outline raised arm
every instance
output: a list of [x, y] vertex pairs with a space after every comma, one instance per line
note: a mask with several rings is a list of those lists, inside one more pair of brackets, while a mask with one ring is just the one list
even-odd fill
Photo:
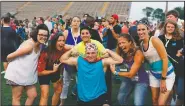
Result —
[[75, 46], [71, 45], [65, 44], [64, 48], [66, 49], [64, 50], [69, 50], [73, 48]]
[[[120, 76], [128, 77], [129, 78], [133, 78], [139, 70], [139, 69], [141, 66], [144, 60], [144, 57], [141, 51], [139, 50], [137, 50], [135, 55], [134, 58], [134, 63], [133, 63], [129, 72], [118, 72], [117, 74]], [[115, 74], [115, 65], [111, 65], [110, 68], [113, 74]]]
[[66, 40], [68, 35], [68, 30], [65, 30], [63, 33], [63, 34], [65, 38]]
[[118, 38], [120, 33], [121, 33], [121, 28], [114, 30], [113, 26], [111, 25], [109, 25], [109, 29], [110, 29], [114, 38], [117, 39]]
[[73, 52], [73, 49], [70, 50], [63, 54], [60, 58], [60, 62], [63, 63], [70, 65], [75, 65], [76, 67], [77, 63], [77, 57], [71, 57], [71, 53]]
[[119, 64], [123, 62], [123, 58], [116, 53], [108, 49], [106, 49], [107, 54], [108, 53], [110, 57], [106, 58], [105, 58], [102, 60], [104, 65], [117, 64]]

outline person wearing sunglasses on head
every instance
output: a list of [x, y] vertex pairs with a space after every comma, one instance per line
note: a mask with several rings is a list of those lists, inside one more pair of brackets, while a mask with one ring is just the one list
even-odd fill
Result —
[[160, 39], [154, 36], [150, 36], [149, 21], [146, 19], [141, 19], [138, 24], [137, 27], [137, 32], [141, 42], [140, 45], [140, 46], [145, 58], [149, 64], [150, 66], [149, 77], [149, 81], [151, 89], [152, 95], [152, 99], [153, 105], [166, 105], [167, 100], [172, 89], [175, 81], [175, 77], [174, 68], [172, 64], [168, 59], [166, 50], [164, 46], [164, 45]]

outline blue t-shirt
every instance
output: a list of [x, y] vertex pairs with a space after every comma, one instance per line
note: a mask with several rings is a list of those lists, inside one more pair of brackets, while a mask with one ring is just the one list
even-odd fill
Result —
[[77, 86], [78, 94], [78, 98], [82, 101], [87, 102], [96, 99], [101, 95], [106, 93], [107, 92], [107, 88], [105, 80], [105, 73], [103, 69], [103, 67], [102, 60], [101, 60], [97, 62], [90, 63], [80, 56], [78, 58], [78, 63], [81, 63], [79, 64], [78, 65], [77, 79], [78, 81]]

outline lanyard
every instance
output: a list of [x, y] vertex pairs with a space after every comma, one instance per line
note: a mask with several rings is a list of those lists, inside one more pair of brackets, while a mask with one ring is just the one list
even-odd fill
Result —
[[169, 44], [170, 39], [167, 39], [167, 36], [165, 34], [165, 38], [166, 42], [165, 46], [167, 49], [168, 42]]
[[[75, 44], [74, 45], [78, 44], [77, 43], [78, 38], [77, 36], [75, 40], [75, 37], [73, 35], [72, 29], [71, 27], [71, 31], [72, 37], [73, 39]], [[80, 28], [78, 28], [78, 36], [80, 36]]]
[[165, 38], [166, 40], [165, 48], [166, 46], [166, 49], [168, 44], [170, 40], [170, 39]]

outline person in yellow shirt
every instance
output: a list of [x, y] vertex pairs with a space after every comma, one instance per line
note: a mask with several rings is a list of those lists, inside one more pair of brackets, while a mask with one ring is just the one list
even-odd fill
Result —
[[85, 56], [85, 49], [86, 43], [93, 43], [97, 46], [98, 50], [98, 54], [97, 57], [99, 58], [103, 58], [105, 56], [104, 52], [105, 54], [105, 49], [103, 45], [98, 41], [96, 40], [90, 39], [91, 37], [91, 35], [89, 31], [91, 30], [87, 27], [81, 28], [81, 31], [80, 32], [82, 41], [75, 46], [74, 45], [74, 50], [78, 53], [80, 54], [77, 54], [83, 57]]

